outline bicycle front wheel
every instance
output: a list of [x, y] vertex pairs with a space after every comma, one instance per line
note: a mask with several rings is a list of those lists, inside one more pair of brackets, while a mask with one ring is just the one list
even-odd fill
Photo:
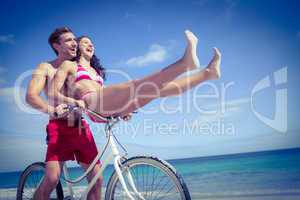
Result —
[[[28, 166], [23, 172], [19, 180], [19, 182], [17, 192], [17, 200], [33, 199], [33, 196], [36, 190], [40, 184], [44, 176], [45, 172], [45, 163], [40, 162], [36, 162]], [[51, 193], [50, 198], [52, 200], [56, 199], [57, 200], [62, 200], [64, 199], [62, 186], [60, 182], [56, 185], [56, 190]]]
[[[131, 195], [136, 199], [156, 200], [154, 199], [191, 200], [190, 195], [187, 187], [180, 175], [176, 171], [170, 164], [157, 158], [144, 156], [140, 156], [138, 157], [134, 157], [124, 161], [121, 168], [126, 184]], [[119, 180], [119, 177], [115, 171], [110, 178], [108, 183], [106, 192], [105, 196], [105, 200], [129, 199], [123, 188]], [[135, 186], [138, 192], [142, 196], [139, 196], [129, 184], [128, 173], [130, 173], [133, 180]]]

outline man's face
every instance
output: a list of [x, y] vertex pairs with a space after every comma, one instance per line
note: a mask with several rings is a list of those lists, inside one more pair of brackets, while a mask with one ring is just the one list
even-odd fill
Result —
[[72, 58], [76, 57], [77, 48], [77, 44], [76, 39], [73, 33], [69, 32], [67, 33], [65, 33], [60, 36], [60, 40], [59, 44], [56, 44], [56, 48], [59, 53], [59, 55], [64, 55], [65, 57]]

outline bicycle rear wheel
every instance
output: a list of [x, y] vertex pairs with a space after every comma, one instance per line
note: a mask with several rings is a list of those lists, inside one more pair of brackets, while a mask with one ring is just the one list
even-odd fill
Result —
[[[186, 200], [191, 200], [190, 195], [187, 187], [182, 178], [170, 164], [157, 158], [144, 156], [140, 156], [138, 157], [134, 157], [124, 161], [122, 164], [122, 173], [125, 179], [126, 184], [132, 196], [136, 199], [142, 199], [137, 195], [136, 195], [128, 182], [128, 179], [125, 174], [128, 172], [132, 175], [135, 186], [137, 190], [142, 196], [144, 199], [151, 200], [159, 199]], [[108, 183], [106, 192], [105, 196], [105, 200], [129, 199], [123, 188], [115, 171], [110, 178]]]
[[[45, 163], [40, 162], [36, 162], [28, 166], [23, 172], [20, 177], [17, 192], [17, 200], [33, 199], [34, 192], [35, 192], [42, 180], [44, 176], [45, 170]], [[56, 199], [57, 200], [63, 200], [64, 198], [62, 186], [60, 182], [56, 185], [56, 190], [51, 193], [50, 198], [52, 200]]]

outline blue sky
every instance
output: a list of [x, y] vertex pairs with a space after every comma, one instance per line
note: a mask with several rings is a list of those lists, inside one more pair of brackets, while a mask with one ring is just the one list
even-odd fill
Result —
[[[1, 21], [0, 42], [0, 119], [2, 123], [0, 130], [0, 158], [7, 161], [0, 164], [0, 171], [8, 171], [21, 169], [30, 162], [44, 159], [45, 146], [45, 128], [48, 116], [41, 114], [30, 114], [23, 111], [16, 104], [14, 94], [16, 81], [27, 71], [34, 69], [37, 64], [54, 58], [54, 54], [47, 43], [48, 36], [55, 27], [68, 26], [79, 36], [83, 34], [91, 36], [96, 48], [96, 54], [100, 57], [103, 64], [109, 71], [107, 85], [127, 80], [120, 73], [127, 74], [131, 78], [139, 78], [156, 71], [173, 62], [181, 56], [185, 49], [184, 30], [190, 28], [199, 38], [198, 54], [202, 68], [206, 66], [212, 56], [212, 47], [216, 46], [222, 51], [222, 79], [203, 84], [181, 96], [154, 101], [144, 108], [145, 112], [141, 112], [133, 118], [130, 123], [120, 125], [117, 135], [127, 146], [132, 155], [142, 152], [166, 158], [177, 158], [234, 153], [284, 148], [300, 147], [298, 115], [299, 94], [298, 90], [300, 58], [300, 14], [296, 9], [300, 6], [297, 1], [217, 0], [166, 1], [152, 0], [131, 0], [127, 1], [72, 1], [3, 1], [0, 10]], [[283, 116], [281, 112], [276, 112], [276, 91], [287, 91], [287, 101], [279, 106], [283, 111], [287, 109], [287, 120], [283, 117], [279, 119], [281, 123], [287, 122], [287, 129], [281, 132], [267, 125], [255, 115], [251, 106], [251, 91], [259, 81], [269, 76], [270, 86], [254, 95], [254, 107], [257, 112], [271, 119], [276, 115]], [[282, 80], [287, 74], [287, 82], [279, 85], [274, 84], [274, 72], [282, 69]], [[105, 139], [103, 134], [96, 132], [103, 127], [91, 124], [97, 142], [100, 146]], [[23, 95], [30, 77], [26, 76], [20, 87]], [[199, 110], [217, 110], [217, 114], [205, 114]], [[219, 93], [218, 97], [210, 98], [199, 95], [215, 94]], [[224, 99], [225, 112], [220, 113], [222, 99]], [[221, 95], [224, 85], [228, 86], [225, 95]], [[193, 128], [192, 124], [200, 125]]]

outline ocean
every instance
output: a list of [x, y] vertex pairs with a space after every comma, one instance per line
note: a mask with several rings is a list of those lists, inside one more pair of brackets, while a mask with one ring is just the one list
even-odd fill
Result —
[[[300, 148], [294, 149], [280, 150], [238, 154], [204, 157], [170, 160], [167, 162], [171, 163], [182, 176], [188, 186], [192, 199], [207, 200], [230, 200], [228, 199], [240, 200], [300, 200]], [[22, 172], [16, 172], [0, 173], [0, 200], [13, 199], [14, 197], [19, 177]], [[73, 178], [77, 177], [83, 172], [78, 168], [71, 168], [70, 173]], [[110, 165], [104, 172], [105, 185], [113, 169]], [[79, 184], [76, 188], [78, 193], [83, 190], [86, 181]]]

